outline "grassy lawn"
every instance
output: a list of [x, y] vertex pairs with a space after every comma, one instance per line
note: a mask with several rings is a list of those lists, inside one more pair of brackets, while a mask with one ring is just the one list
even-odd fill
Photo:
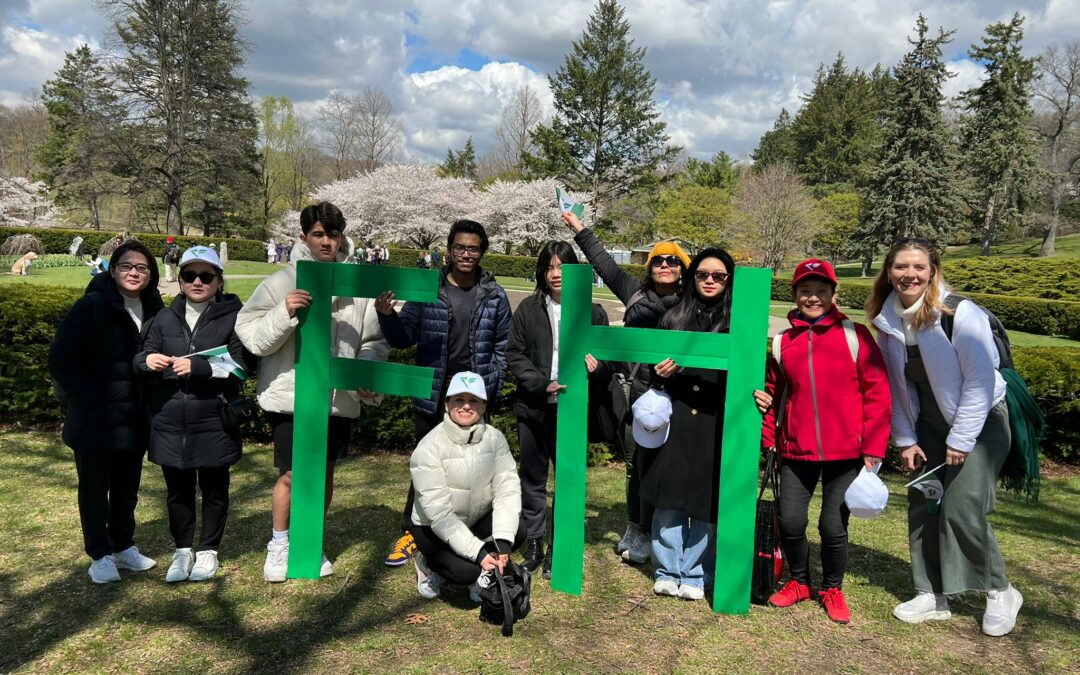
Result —
[[[1026, 599], [1016, 631], [1008, 637], [991, 640], [978, 632], [983, 600], [975, 595], [954, 602], [952, 621], [913, 627], [890, 618], [891, 607], [911, 595], [902, 480], [889, 475], [892, 504], [878, 520], [852, 520], [850, 569], [845, 588], [854, 617], [850, 626], [831, 625], [817, 605], [808, 602], [784, 611], [754, 606], [748, 616], [715, 616], [705, 604], [652, 596], [649, 571], [619, 563], [612, 549], [624, 525], [622, 466], [590, 469], [584, 594], [580, 599], [552, 592], [541, 578], [533, 583], [534, 610], [509, 640], [499, 637], [496, 627], [479, 623], [465, 592], [448, 589], [441, 600], [425, 601], [417, 595], [412, 567], [394, 570], [382, 565], [385, 548], [395, 535], [408, 477], [405, 457], [380, 454], [342, 461], [327, 530], [326, 551], [335, 562], [336, 575], [325, 580], [271, 585], [262, 581], [261, 570], [269, 527], [269, 493], [275, 474], [269, 447], [253, 446], [233, 472], [233, 504], [218, 577], [210, 583], [166, 585], [163, 580], [171, 552], [160, 471], [149, 463], [145, 466], [138, 517], [140, 549], [158, 560], [158, 567], [144, 574], [123, 573], [124, 581], [98, 588], [88, 581], [75, 504], [75, 473], [69, 452], [54, 433], [0, 432], [0, 508], [6, 514], [0, 536], [0, 671], [328, 672], [333, 671], [553, 672], [557, 671], [796, 672], [815, 662], [829, 672], [1076, 672], [1080, 665], [1080, 617], [1075, 599], [1080, 589], [1080, 478], [1046, 480], [1041, 505], [1030, 506], [1002, 497], [993, 520], [1013, 580]], [[421, 624], [406, 623], [409, 614], [420, 614]]]

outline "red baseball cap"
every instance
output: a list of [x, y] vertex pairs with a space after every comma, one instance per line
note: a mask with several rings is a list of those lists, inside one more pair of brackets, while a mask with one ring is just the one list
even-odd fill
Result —
[[801, 262], [796, 266], [792, 281], [792, 287], [796, 286], [801, 281], [809, 277], [818, 277], [836, 286], [838, 282], [836, 274], [831, 264], [827, 261], [819, 259], [809, 259]]
[[173, 243], [175, 240], [176, 239], [172, 236], [168, 236], [167, 239], [167, 243]]

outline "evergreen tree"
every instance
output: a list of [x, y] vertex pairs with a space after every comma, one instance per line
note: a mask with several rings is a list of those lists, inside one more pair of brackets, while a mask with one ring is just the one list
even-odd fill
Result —
[[686, 167], [682, 175], [682, 181], [697, 185], [724, 190], [730, 193], [734, 192], [738, 182], [738, 172], [730, 155], [724, 151], [720, 151], [713, 156], [711, 160], [698, 160], [690, 157], [686, 163]]
[[548, 77], [557, 114], [551, 123], [537, 126], [533, 137], [539, 152], [529, 160], [530, 172], [557, 176], [572, 190], [587, 191], [593, 194], [598, 213], [605, 216], [616, 198], [632, 192], [653, 179], [659, 165], [674, 158], [679, 149], [665, 145], [668, 137], [653, 100], [655, 80], [644, 66], [645, 48], [637, 48], [629, 35], [630, 25], [616, 0], [600, 0], [589, 19], [586, 29], [554, 76]]
[[448, 148], [447, 156], [443, 163], [439, 165], [440, 174], [444, 177], [452, 177], [465, 178], [475, 181], [477, 177], [477, 159], [471, 135], [462, 150], [455, 152]]
[[89, 209], [94, 229], [100, 229], [99, 198], [117, 188], [117, 177], [110, 173], [111, 162], [115, 155], [112, 146], [111, 131], [123, 121], [105, 69], [96, 55], [85, 44], [65, 55], [65, 63], [53, 78], [42, 85], [42, 98], [48, 114], [49, 130], [38, 152], [38, 160], [43, 168], [41, 177], [55, 193], [57, 203], [67, 206], [84, 206]]
[[917, 38], [909, 41], [913, 48], [901, 60], [894, 70], [895, 88], [885, 115], [884, 146], [865, 194], [865, 209], [858, 237], [868, 258], [872, 258], [878, 245], [887, 245], [898, 237], [918, 236], [941, 242], [956, 228], [961, 206], [955, 168], [955, 156], [949, 130], [942, 115], [942, 86], [950, 75], [942, 58], [942, 47], [950, 42], [953, 31], [946, 32], [940, 28], [936, 37], [929, 36], [926, 19], [920, 13], [916, 25]]
[[971, 58], [985, 66], [986, 76], [980, 85], [961, 94], [965, 113], [962, 123], [962, 142], [964, 157], [974, 184], [973, 208], [981, 228], [981, 251], [984, 256], [990, 255], [990, 246], [1001, 227], [1017, 224], [1029, 202], [1033, 200], [1038, 174], [1037, 159], [1038, 145], [1032, 126], [1032, 110], [1030, 106], [1036, 59], [1022, 56], [1023, 19], [1017, 12], [1010, 21], [993, 24], [986, 29], [982, 45], [973, 45], [968, 53]]
[[780, 113], [772, 129], [764, 134], [761, 138], [758, 146], [751, 154], [756, 169], [761, 169], [773, 164], [778, 164], [782, 163], [792, 165], [797, 164], [797, 157], [792, 130], [793, 119], [785, 107]]

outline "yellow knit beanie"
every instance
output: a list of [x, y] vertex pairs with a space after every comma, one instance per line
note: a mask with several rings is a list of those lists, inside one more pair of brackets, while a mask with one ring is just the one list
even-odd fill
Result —
[[646, 266], [650, 266], [652, 259], [656, 256], [674, 255], [682, 262], [684, 270], [690, 266], [691, 259], [679, 244], [673, 241], [663, 241], [656, 244], [651, 250], [646, 261]]

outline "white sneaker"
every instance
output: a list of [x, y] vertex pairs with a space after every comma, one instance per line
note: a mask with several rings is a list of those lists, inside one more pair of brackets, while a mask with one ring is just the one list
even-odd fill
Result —
[[107, 555], [99, 559], [93, 561], [88, 571], [91, 581], [96, 584], [105, 584], [111, 582], [119, 582], [121, 579], [116, 566], [111, 556]]
[[951, 618], [948, 601], [944, 595], [927, 592], [919, 592], [914, 598], [895, 607], [893, 613], [894, 617], [906, 623], [916, 624], [931, 620], [947, 620]]
[[169, 583], [173, 583], [187, 580], [191, 574], [194, 562], [194, 557], [191, 548], [177, 548], [174, 553], [171, 564], [166, 574], [165, 581]]
[[195, 557], [194, 565], [190, 572], [188, 579], [191, 581], [203, 581], [208, 580], [214, 577], [218, 568], [218, 556], [216, 551], [210, 550], [198, 551]]
[[623, 561], [633, 564], [640, 564], [650, 561], [652, 546], [651, 535], [640, 530], [637, 531], [636, 537], [631, 543], [630, 547], [622, 553], [622, 557]]
[[987, 605], [982, 621], [982, 632], [989, 636], [998, 637], [1006, 635], [1012, 631], [1015, 626], [1017, 616], [1023, 603], [1023, 595], [1010, 584], [1004, 591], [989, 591], [987, 595]]
[[267, 546], [267, 554], [264, 566], [264, 580], [272, 583], [285, 582], [287, 578], [289, 544], [287, 539], [280, 543], [272, 539]]
[[694, 601], [704, 599], [704, 588], [685, 584], [680, 584], [678, 588], [677, 597], [687, 600]]
[[678, 597], [680, 586], [674, 579], [659, 579], [655, 581], [653, 590], [656, 595], [661, 595], [674, 597]]
[[133, 545], [123, 551], [111, 555], [113, 561], [117, 569], [121, 569], [133, 571], [145, 571], [151, 569], [156, 565], [156, 561], [148, 557], [141, 554], [136, 546]]
[[320, 577], [325, 577], [333, 575], [334, 571], [333, 565], [325, 555], [323, 552], [322, 556], [322, 560], [320, 570]]
[[417, 552], [413, 557], [414, 562], [417, 574], [417, 588], [420, 595], [426, 599], [433, 599], [439, 596], [441, 588], [441, 580], [439, 576], [431, 571], [427, 566], [424, 557], [421, 553]]

